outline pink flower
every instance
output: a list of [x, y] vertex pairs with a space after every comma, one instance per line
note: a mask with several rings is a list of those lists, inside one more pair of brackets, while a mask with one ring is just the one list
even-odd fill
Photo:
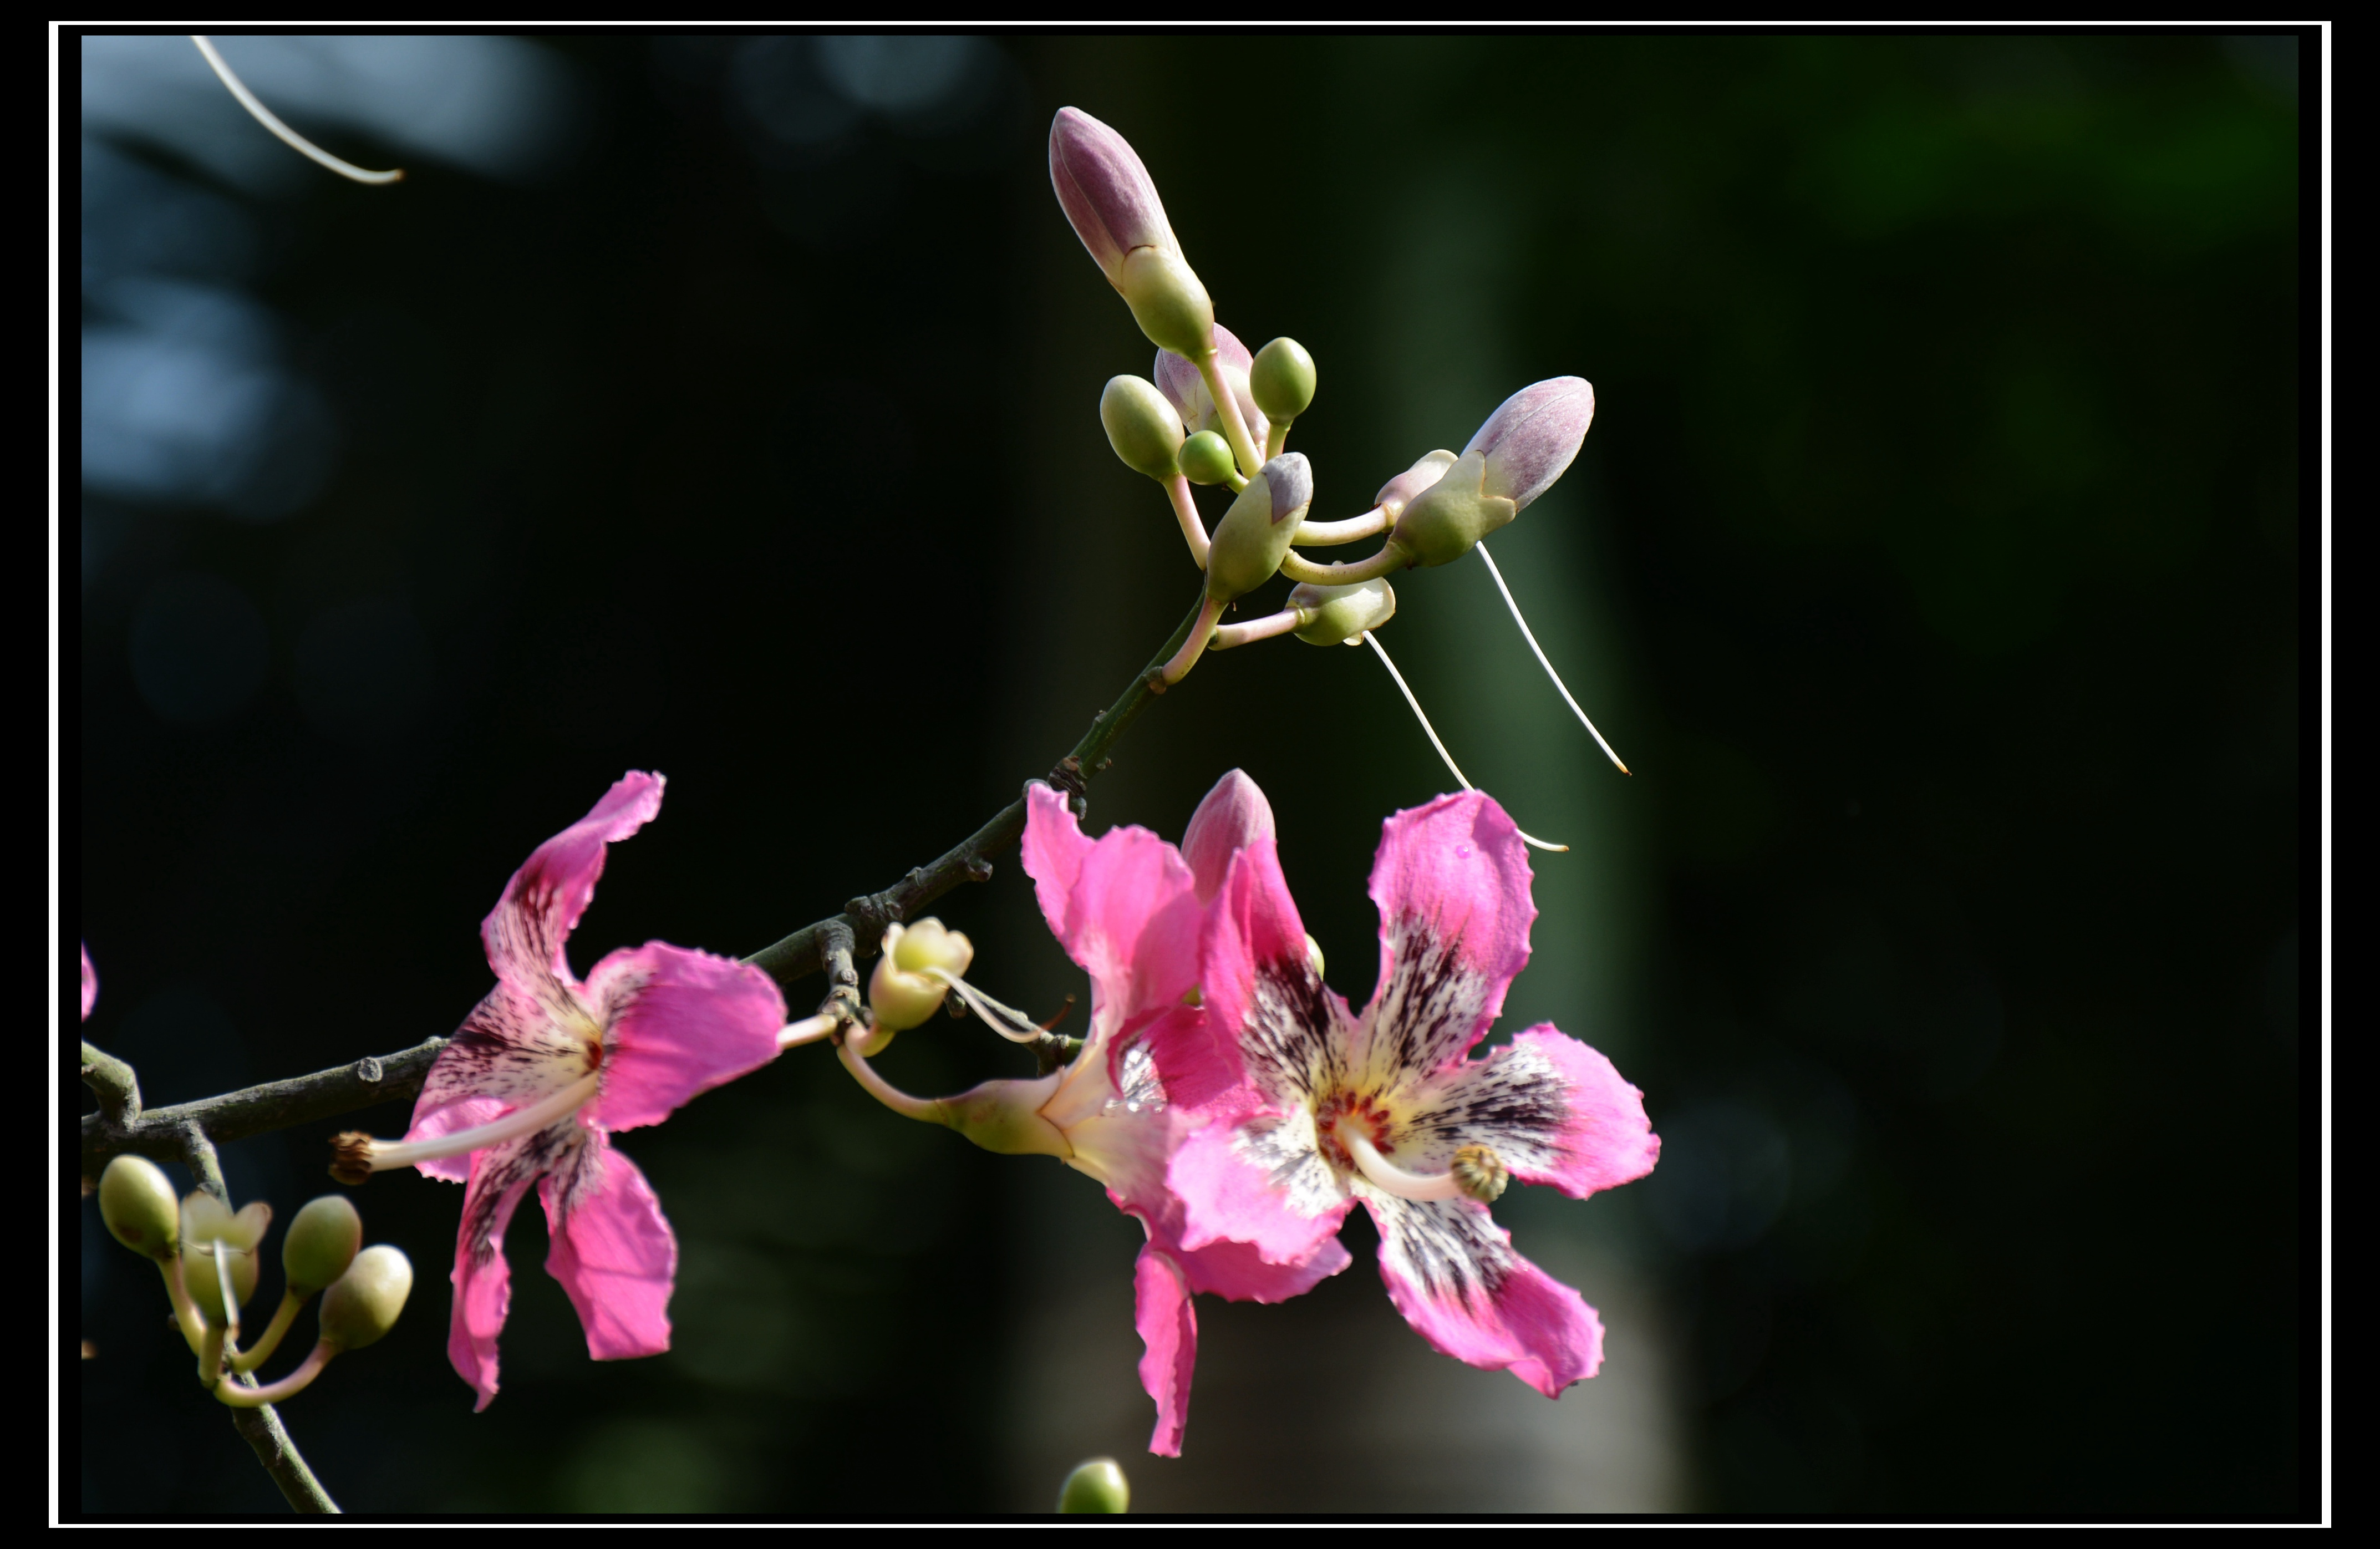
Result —
[[1212, 1121], [1193, 1129], [1171, 1154], [1166, 1185], [1181, 1204], [1180, 1250], [1195, 1255], [1227, 1242], [1246, 1245], [1269, 1264], [1290, 1266], [1339, 1249], [1335, 1232], [1358, 1199], [1378, 1226], [1381, 1274], [1398, 1311], [1438, 1349], [1478, 1367], [1509, 1370], [1550, 1397], [1599, 1367], [1602, 1325], [1578, 1295], [1516, 1254], [1483, 1202], [1500, 1192], [1507, 1175], [1583, 1197], [1649, 1173], [1658, 1152], [1637, 1092], [1595, 1050], [1539, 1023], [1481, 1059], [1470, 1058], [1529, 954], [1530, 869], [1514, 824], [1489, 797], [1466, 791], [1389, 819], [1369, 886], [1381, 916], [1379, 988], [1359, 1017], [1325, 986], [1268, 835], [1236, 848], [1206, 922], [1200, 969], [1209, 1045], [1168, 1040], [1158, 1065], [1168, 1083], [1219, 1085], [1218, 1072], [1176, 1075], [1176, 1063], [1220, 1062], [1230, 1090], [1203, 1105]]
[[87, 1020], [93, 1007], [98, 991], [98, 981], [86, 944], [81, 948], [80, 979], [80, 1019]]
[[610, 842], [626, 838], [659, 812], [662, 776], [631, 771], [583, 819], [538, 848], [510, 881], [481, 931], [497, 985], [468, 1016], [430, 1071], [405, 1141], [394, 1145], [358, 1135], [340, 1136], [334, 1175], [358, 1183], [366, 1172], [413, 1164], [429, 1176], [468, 1183], [454, 1266], [449, 1358], [485, 1408], [498, 1389], [496, 1341], [508, 1311], [509, 1274], [501, 1245], [513, 1213], [533, 1183], [545, 1208], [551, 1245], [546, 1265], [577, 1307], [593, 1360], [625, 1359], [666, 1351], [676, 1243], [654, 1193], [637, 1166], [611, 1146], [610, 1132], [657, 1123], [694, 1096], [774, 1058], [785, 1018], [777, 985], [758, 969], [659, 941], [609, 954], [581, 982], [571, 973], [564, 945], [591, 898]]
[[[1023, 858], [1051, 930], [1092, 980], [1092, 1028], [1083, 1049], [1038, 1111], [1066, 1137], [1070, 1165], [1104, 1184], [1117, 1207], [1140, 1220], [1148, 1238], [1135, 1266], [1136, 1325], [1147, 1348], [1139, 1373], [1159, 1411], [1150, 1451], [1179, 1456], [1197, 1343], [1193, 1292], [1272, 1303], [1301, 1293], [1351, 1262], [1335, 1238], [1313, 1245], [1293, 1263], [1271, 1260], [1245, 1243], [1219, 1238], [1187, 1249], [1182, 1203], [1165, 1181], [1172, 1155], [1201, 1122], [1187, 1112], [1192, 1102], [1227, 1094], [1228, 1083], [1201, 1088], [1197, 1077], [1220, 1074], [1205, 1012], [1196, 1004], [1201, 921], [1237, 852], [1254, 842], [1269, 846], [1273, 819], [1262, 793], [1237, 770], [1218, 784], [1195, 814], [1180, 851], [1140, 827], [1112, 830], [1095, 842], [1085, 836], [1063, 797], [1043, 786], [1031, 789]], [[1160, 1067], [1170, 1063], [1189, 1073], [1177, 1089], [1159, 1079]]]

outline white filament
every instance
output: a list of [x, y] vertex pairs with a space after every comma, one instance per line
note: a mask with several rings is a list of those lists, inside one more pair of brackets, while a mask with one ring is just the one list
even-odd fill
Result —
[[498, 1145], [520, 1136], [537, 1132], [577, 1110], [595, 1096], [601, 1083], [597, 1073], [591, 1073], [541, 1100], [490, 1123], [415, 1142], [371, 1142], [369, 1153], [370, 1169], [379, 1171], [463, 1154]]
[[1463, 1197], [1464, 1191], [1451, 1174], [1428, 1175], [1410, 1172], [1388, 1161], [1366, 1136], [1352, 1132], [1342, 1132], [1338, 1136], [1356, 1163], [1358, 1168], [1366, 1179], [1388, 1192], [1403, 1199], [1423, 1201]]
[[[1382, 662], [1448, 769], [1466, 791], [1476, 789], [1454, 762], [1406, 682], [1373, 633], [1366, 630], [1362, 637]], [[1543, 841], [1516, 827], [1515, 832], [1527, 845], [1550, 852], [1567, 852], [1569, 846]]]
[[1474, 545], [1488, 567], [1494, 580], [1522, 634], [1548, 677], [1579, 720], [1606, 753], [1610, 762], [1624, 774], [1630, 772], [1572, 695], [1534, 636], [1503, 579], [1482, 541]]
[[376, 172], [362, 169], [323, 151], [284, 123], [252, 93], [230, 68], [205, 34], [191, 34], [192, 40], [216, 75], [244, 109], [270, 132], [306, 156], [350, 179], [366, 184], [386, 184], [400, 180], [404, 175], [402, 169]]

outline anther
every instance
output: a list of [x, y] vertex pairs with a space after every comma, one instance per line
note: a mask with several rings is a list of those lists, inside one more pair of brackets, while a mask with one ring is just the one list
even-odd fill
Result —
[[1495, 1153], [1484, 1145], [1473, 1144], [1459, 1148], [1451, 1163], [1450, 1173], [1465, 1194], [1484, 1203], [1494, 1202], [1509, 1186], [1511, 1175]]

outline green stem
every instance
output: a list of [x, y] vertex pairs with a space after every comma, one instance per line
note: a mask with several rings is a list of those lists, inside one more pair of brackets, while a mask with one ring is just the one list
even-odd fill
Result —
[[273, 1318], [254, 1347], [236, 1356], [231, 1363], [232, 1372], [241, 1373], [252, 1372], [271, 1357], [291, 1326], [305, 1299], [292, 1290], [285, 1293]]
[[1210, 350], [1196, 363], [1214, 402], [1228, 442], [1245, 479], [1254, 480], [1262, 467], [1264, 459], [1257, 457], [1253, 440], [1236, 396], [1220, 373], [1219, 354]]
[[1382, 578], [1408, 566], [1408, 557], [1391, 543], [1368, 559], [1348, 564], [1315, 564], [1292, 552], [1283, 556], [1279, 573], [1295, 582], [1321, 585], [1345, 585]]

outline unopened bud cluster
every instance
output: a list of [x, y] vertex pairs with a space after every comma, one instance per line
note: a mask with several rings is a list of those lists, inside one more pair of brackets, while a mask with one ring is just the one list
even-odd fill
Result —
[[[97, 1188], [103, 1223], [119, 1243], [158, 1264], [179, 1327], [199, 1362], [199, 1381], [226, 1405], [242, 1408], [280, 1401], [307, 1386], [334, 1356], [377, 1342], [396, 1324], [412, 1286], [412, 1267], [403, 1251], [390, 1245], [362, 1248], [362, 1222], [353, 1204], [343, 1195], [324, 1195], [301, 1207], [284, 1236], [281, 1257], [286, 1290], [279, 1308], [263, 1332], [244, 1350], [239, 1342], [241, 1312], [259, 1283], [262, 1244], [273, 1219], [270, 1205], [255, 1201], [236, 1212], [203, 1189], [178, 1200], [162, 1169], [137, 1155], [121, 1155], [109, 1162]], [[304, 1303], [320, 1294], [320, 1331], [314, 1349], [290, 1376], [262, 1387], [239, 1380], [273, 1355]]]
[[[1370, 512], [1332, 522], [1308, 519], [1316, 484], [1310, 462], [1283, 449], [1290, 428], [1313, 404], [1318, 377], [1313, 354], [1293, 338], [1277, 337], [1254, 353], [1215, 319], [1212, 298], [1182, 251], [1149, 173], [1131, 146], [1111, 127], [1071, 107], [1060, 111], [1050, 130], [1050, 166], [1054, 192], [1076, 233], [1158, 351], [1150, 379], [1119, 374], [1106, 384], [1099, 412], [1113, 450], [1126, 466], [1165, 487], [1195, 560], [1205, 571], [1206, 603], [1180, 653], [1162, 670], [1160, 686], [1180, 680], [1203, 653], [1289, 633], [1311, 644], [1355, 643], [1394, 614], [1389, 574], [1460, 559], [1548, 489], [1575, 457], [1593, 416], [1593, 389], [1575, 376], [1537, 383], [1507, 398], [1460, 453], [1432, 451], [1381, 489]], [[1301, 584], [1285, 609], [1262, 621], [1224, 626], [1222, 612], [1279, 573]], [[1349, 565], [1307, 562], [1293, 551], [1386, 535], [1377, 554]], [[1210, 536], [1191, 495], [1191, 486], [1226, 486], [1234, 497]]]

